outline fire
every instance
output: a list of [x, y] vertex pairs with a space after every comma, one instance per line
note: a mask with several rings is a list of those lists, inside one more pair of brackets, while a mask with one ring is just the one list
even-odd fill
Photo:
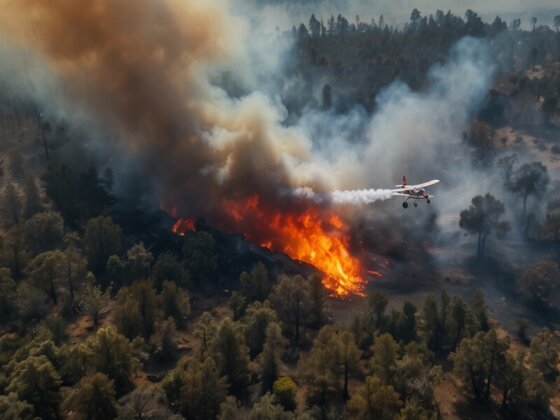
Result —
[[[227, 221], [221, 221], [215, 225], [225, 230], [243, 234], [249, 239], [273, 251], [285, 253], [295, 260], [307, 263], [314, 266], [324, 274], [323, 283], [335, 296], [343, 297], [353, 294], [363, 296], [365, 281], [360, 274], [365, 272], [359, 259], [352, 255], [349, 250], [350, 242], [346, 224], [337, 214], [314, 208], [307, 208], [298, 212], [267, 211], [261, 203], [257, 195], [240, 201], [224, 200], [221, 207], [225, 210]], [[173, 227], [173, 232], [182, 235], [194, 228], [194, 219], [179, 219]]]
[[186, 218], [184, 219], [178, 219], [172, 227], [172, 232], [180, 236], [184, 236], [188, 231], [194, 231], [195, 229], [195, 219], [193, 218]]

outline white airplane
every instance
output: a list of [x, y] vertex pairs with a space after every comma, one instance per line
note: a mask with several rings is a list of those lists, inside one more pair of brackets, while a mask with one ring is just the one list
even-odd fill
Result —
[[414, 185], [408, 185], [405, 175], [403, 177], [401, 185], [394, 185], [400, 188], [391, 190], [395, 196], [400, 196], [407, 197], [405, 201], [402, 204], [404, 208], [408, 208], [408, 200], [413, 200], [414, 207], [418, 207], [418, 200], [426, 200], [427, 204], [431, 203], [430, 199], [434, 197], [433, 195], [429, 195], [426, 188], [429, 186], [439, 183], [440, 181], [436, 179], [425, 182], [420, 184]]

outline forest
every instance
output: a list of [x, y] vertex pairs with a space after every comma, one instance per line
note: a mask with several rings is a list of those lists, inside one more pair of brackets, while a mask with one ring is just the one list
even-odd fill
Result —
[[[232, 210], [223, 224], [216, 223], [222, 213], [199, 204], [197, 218], [178, 231], [176, 221], [184, 216], [156, 199], [162, 190], [180, 198], [174, 175], [159, 176], [177, 151], [168, 153], [163, 164], [156, 165], [146, 157], [158, 153], [152, 143], [137, 140], [143, 156], [112, 139], [129, 128], [122, 120], [115, 131], [101, 134], [84, 119], [76, 99], [76, 113], [53, 113], [58, 97], [49, 105], [18, 90], [22, 85], [0, 67], [0, 418], [5, 419], [338, 419], [557, 418], [560, 414], [560, 176], [560, 12], [547, 22], [496, 19], [487, 23], [469, 8], [463, 17], [439, 10], [426, 16], [414, 8], [406, 24], [387, 24], [382, 15], [364, 21], [358, 16], [310, 16], [309, 20], [275, 32], [276, 41], [288, 46], [289, 60], [283, 66], [283, 87], [275, 95], [285, 107], [281, 125], [296, 126], [311, 115], [374, 117], [384, 106], [382, 98], [390, 86], [405, 85], [412, 98], [423, 95], [434, 86], [434, 69], [444, 66], [463, 37], [484, 40], [491, 58], [491, 82], [457, 134], [456, 151], [447, 164], [451, 173], [458, 158], [485, 179], [456, 200], [459, 210], [448, 211], [453, 227], [444, 226], [444, 210], [403, 220], [382, 202], [375, 216], [361, 215], [351, 222], [352, 250], [359, 244], [385, 264], [359, 294], [336, 295], [312, 260], [292, 257], [287, 247], [280, 250], [253, 239], [251, 227], [246, 233], [228, 228], [241, 217]], [[234, 105], [247, 94], [247, 84], [227, 71], [212, 77]], [[175, 125], [165, 118], [163, 131], [152, 130], [151, 120], [139, 129], [172, 137], [194, 118], [190, 114]], [[361, 122], [350, 130], [362, 143], [369, 126]], [[157, 65], [147, 75], [135, 73], [132, 84], [149, 84]], [[138, 167], [112, 157], [126, 151], [139, 160]], [[257, 186], [258, 177], [249, 171], [238, 181]], [[74, 64], [66, 55], [62, 74], [72, 74]], [[245, 198], [243, 189], [229, 186], [233, 198]], [[509, 303], [506, 309], [497, 309], [496, 293]], [[209, 121], [218, 111], [207, 108], [200, 118]], [[214, 131], [202, 130], [205, 141], [212, 144]], [[261, 87], [263, 92], [275, 92], [275, 82]], [[316, 137], [329, 128], [312, 126]], [[110, 98], [120, 106], [131, 98]], [[151, 118], [140, 111], [132, 120]], [[217, 193], [207, 196], [224, 206]], [[152, 52], [165, 63], [165, 52]], [[167, 92], [151, 85], [147, 91]], [[370, 237], [364, 224], [374, 226]], [[441, 197], [459, 197], [445, 191]]]

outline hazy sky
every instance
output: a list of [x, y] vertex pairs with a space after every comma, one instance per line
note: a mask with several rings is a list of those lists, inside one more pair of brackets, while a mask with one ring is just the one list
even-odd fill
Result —
[[242, 10], [244, 14], [251, 14], [255, 5], [260, 12], [266, 12], [265, 20], [270, 24], [274, 22], [282, 29], [288, 28], [292, 25], [301, 21], [306, 22], [312, 12], [323, 18], [340, 13], [350, 17], [359, 14], [364, 21], [368, 21], [372, 17], [378, 18], [380, 14], [384, 15], [386, 23], [398, 25], [408, 21], [411, 11], [417, 7], [422, 13], [428, 15], [439, 9], [446, 11], [451, 10], [455, 15], [463, 16], [466, 9], [472, 9], [488, 21], [499, 15], [508, 23], [515, 18], [521, 18], [523, 26], [529, 27], [529, 17], [534, 16], [538, 17], [539, 23], [551, 26], [553, 17], [560, 13], [560, 2], [556, 0], [496, 0], [492, 1], [482, 0], [461, 1], [457, 0], [323, 0], [230, 0], [235, 9]]

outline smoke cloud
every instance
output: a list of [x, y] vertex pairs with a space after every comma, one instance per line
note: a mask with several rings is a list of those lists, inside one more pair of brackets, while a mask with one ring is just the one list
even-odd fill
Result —
[[[254, 222], [231, 210], [233, 203], [250, 202], [257, 195], [260, 210], [297, 212], [313, 201], [320, 207], [333, 203], [365, 204], [390, 198], [391, 192], [381, 187], [395, 184], [406, 173], [412, 183], [442, 176], [451, 166], [458, 168], [448, 157], [451, 150], [461, 150], [460, 134], [489, 87], [492, 71], [483, 42], [467, 39], [459, 43], [446, 63], [431, 70], [429, 90], [418, 93], [399, 83], [390, 86], [376, 98], [378, 112], [371, 117], [357, 108], [343, 115], [309, 109], [288, 124], [288, 111], [277, 94], [286, 84], [302, 82], [296, 78], [284, 80], [280, 63], [286, 62], [289, 48], [266, 48], [264, 38], [257, 42], [245, 17], [231, 13], [228, 1], [201, 2], [194, 0], [99, 0], [90, 2], [34, 0], [1, 0], [0, 31], [9, 50], [23, 52], [44, 67], [26, 70], [16, 54], [3, 54], [3, 67], [21, 70], [10, 74], [9, 78], [34, 81], [17, 85], [36, 87], [27, 93], [58, 114], [85, 118], [96, 131], [96, 141], [102, 142], [123, 151], [123, 157], [114, 157], [113, 166], [131, 160], [159, 187], [154, 201], [176, 207], [178, 216], [201, 215], [237, 232], [258, 229]], [[233, 95], [217, 81], [226, 72], [239, 81], [242, 89]], [[249, 63], [262, 63], [245, 73]], [[284, 191], [300, 191], [289, 195]]]

